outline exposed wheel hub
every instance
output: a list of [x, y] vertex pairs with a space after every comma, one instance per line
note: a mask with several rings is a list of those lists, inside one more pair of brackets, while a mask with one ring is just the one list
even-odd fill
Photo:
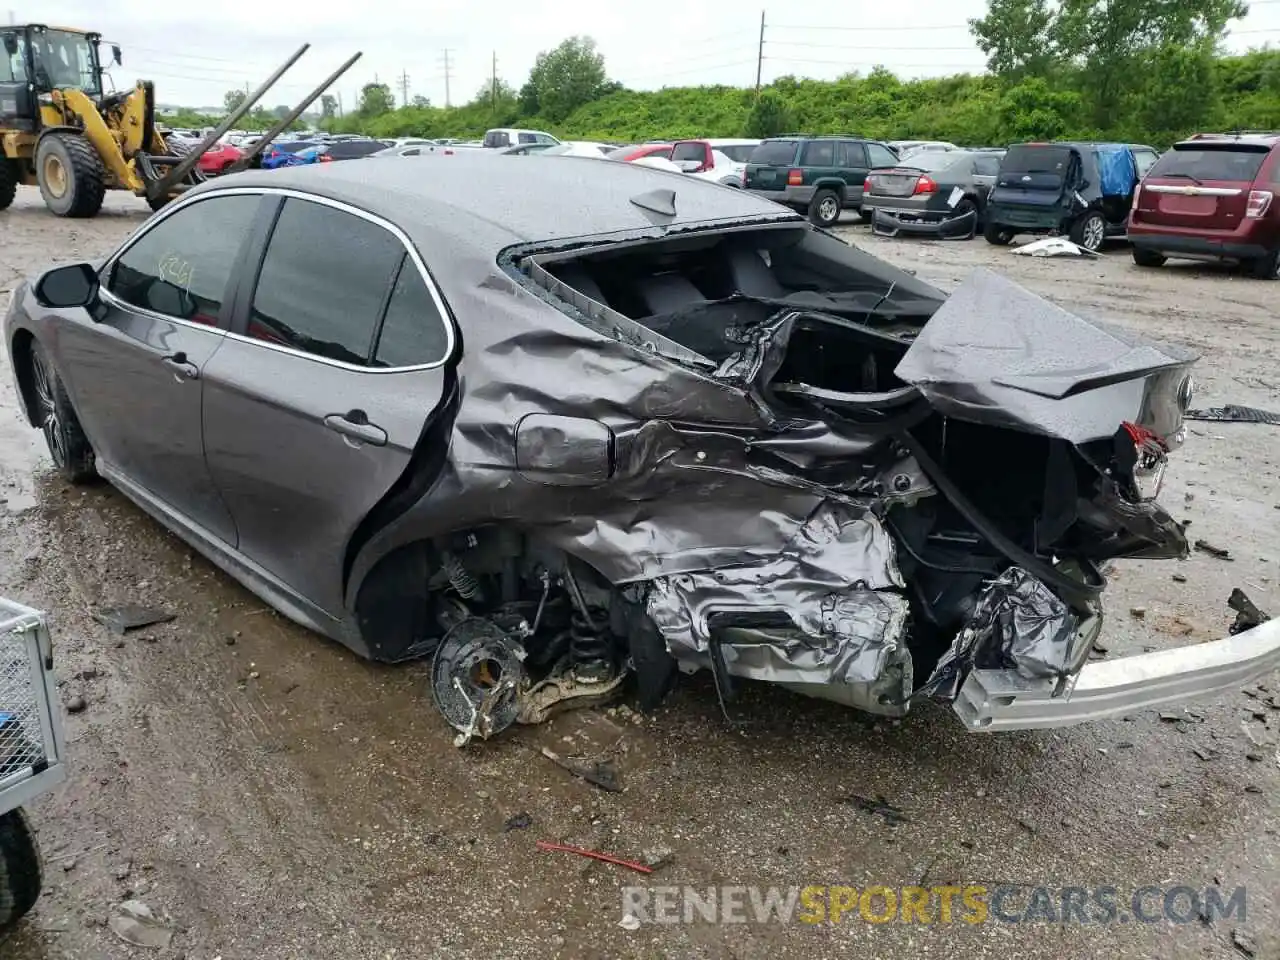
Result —
[[49, 193], [56, 198], [61, 198], [65, 196], [69, 187], [70, 179], [62, 160], [55, 154], [51, 152], [44, 159], [41, 169], [41, 179]]

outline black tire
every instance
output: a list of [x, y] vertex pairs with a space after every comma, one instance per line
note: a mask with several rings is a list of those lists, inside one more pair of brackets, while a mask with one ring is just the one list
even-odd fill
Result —
[[998, 223], [990, 221], [984, 224], [983, 233], [984, 239], [989, 243], [993, 245], [1004, 246], [1009, 244], [1016, 234], [1011, 230], [1002, 226]]
[[1271, 280], [1276, 278], [1278, 268], [1280, 268], [1280, 247], [1261, 257], [1252, 259], [1245, 262], [1245, 267], [1252, 276], [1258, 279]]
[[872, 223], [874, 215], [874, 211], [865, 210], [859, 207], [858, 214], [861, 223], [866, 224]]
[[35, 837], [21, 808], [0, 816], [0, 932], [7, 930], [34, 907], [40, 895], [42, 884], [42, 865]]
[[977, 227], [981, 214], [976, 201], [972, 198], [966, 196], [959, 201], [951, 213], [952, 217], [962, 217], [972, 213], [974, 214], [974, 227], [972, 232], [968, 235], [967, 239], [971, 239], [976, 235]]
[[1163, 266], [1167, 259], [1165, 256], [1155, 251], [1135, 246], [1131, 248], [1133, 262], [1138, 266], [1157, 268]]
[[813, 224], [823, 227], [831, 227], [838, 222], [843, 208], [843, 204], [840, 196], [835, 190], [824, 188], [817, 191], [810, 202], [807, 215]]
[[11, 205], [15, 197], [18, 184], [18, 171], [15, 162], [0, 156], [0, 210], [5, 210]]
[[1091, 210], [1083, 215], [1071, 225], [1069, 232], [1069, 240], [1087, 251], [1098, 253], [1105, 243], [1106, 235], [1106, 219], [1099, 213]]
[[46, 135], [39, 142], [36, 152], [36, 178], [46, 205], [57, 216], [71, 218], [92, 218], [100, 211], [105, 195], [106, 170], [101, 159], [87, 139], [78, 134], [60, 132]]
[[76, 485], [92, 482], [97, 476], [94, 451], [83, 431], [66, 390], [47, 353], [38, 342], [32, 342], [30, 351], [32, 392], [32, 412], [43, 434], [55, 465], [65, 479]]

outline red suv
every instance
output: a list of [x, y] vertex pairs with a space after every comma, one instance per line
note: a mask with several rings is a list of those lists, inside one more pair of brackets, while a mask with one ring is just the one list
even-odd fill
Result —
[[1256, 135], [1203, 135], [1178, 143], [1156, 161], [1135, 192], [1127, 229], [1135, 263], [1141, 266], [1161, 266], [1168, 257], [1239, 260], [1256, 276], [1273, 279], [1280, 264], [1280, 204], [1274, 196], [1280, 189], [1280, 134]]

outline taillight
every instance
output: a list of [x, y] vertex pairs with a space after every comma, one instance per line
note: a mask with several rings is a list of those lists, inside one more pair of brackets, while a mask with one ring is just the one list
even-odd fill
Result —
[[1245, 217], [1253, 219], [1261, 218], [1268, 211], [1273, 195], [1271, 191], [1257, 190], [1250, 190]]
[[747, 170], [745, 166], [744, 166], [741, 173], [740, 180], [741, 185], [744, 189], [747, 185]]
[[913, 190], [914, 195], [933, 193], [937, 192], [938, 186], [936, 182], [926, 175], [921, 175], [918, 179]]
[[1163, 437], [1146, 427], [1130, 422], [1123, 422], [1114, 437], [1115, 451], [1114, 462], [1117, 478], [1126, 489], [1128, 496], [1137, 501], [1153, 500], [1158, 496], [1164, 477], [1170, 445]]
[[803, 185], [803, 171], [799, 169], [789, 169], [787, 177], [787, 186], [799, 186]]
[[869, 175], [868, 177], [864, 179], [863, 189], [864, 193], [870, 193], [872, 190], [872, 179]]
[[320, 163], [333, 162], [333, 158], [327, 154], [322, 154], [318, 159]]

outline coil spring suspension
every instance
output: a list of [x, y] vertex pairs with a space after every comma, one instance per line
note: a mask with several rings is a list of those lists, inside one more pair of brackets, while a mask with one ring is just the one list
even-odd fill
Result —
[[456, 592], [464, 599], [475, 599], [480, 593], [480, 586], [474, 577], [454, 554], [447, 552], [442, 557], [443, 566], [450, 582]]
[[612, 648], [609, 638], [605, 634], [602, 624], [593, 621], [574, 608], [571, 612], [569, 629], [570, 637], [570, 653], [572, 662], [576, 665], [582, 665], [590, 663], [607, 663], [611, 660]]

